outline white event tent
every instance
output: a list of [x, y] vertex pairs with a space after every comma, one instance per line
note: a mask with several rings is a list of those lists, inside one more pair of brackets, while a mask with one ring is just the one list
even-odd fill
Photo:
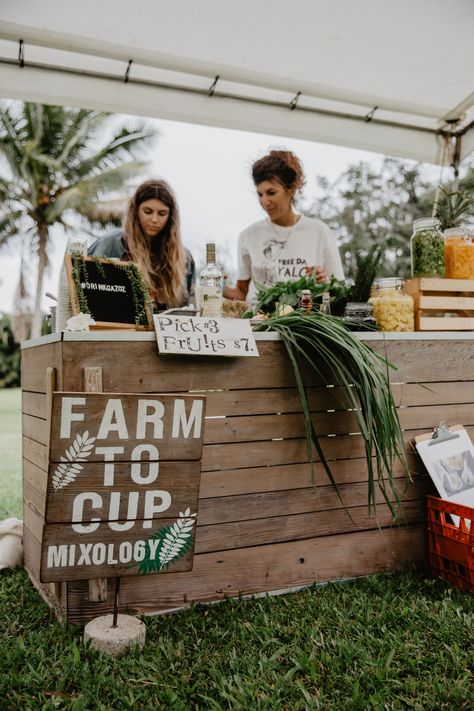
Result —
[[0, 0], [0, 96], [61, 105], [70, 105], [306, 139], [370, 150], [431, 163], [447, 162], [456, 165], [474, 149], [474, 0], [330, 0], [166, 0], [41, 0]]

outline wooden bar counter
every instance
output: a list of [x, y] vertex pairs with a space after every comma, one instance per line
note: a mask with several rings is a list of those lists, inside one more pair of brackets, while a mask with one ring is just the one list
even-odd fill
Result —
[[256, 334], [260, 358], [236, 358], [159, 356], [154, 333], [59, 333], [23, 344], [22, 354], [25, 565], [33, 582], [57, 614], [78, 625], [113, 609], [113, 586], [109, 583], [102, 595], [92, 596], [88, 581], [40, 584], [38, 568], [43, 527], [47, 462], [47, 368], [55, 368], [57, 390], [83, 392], [90, 373], [101, 373], [103, 392], [199, 393], [207, 396], [201, 488], [199, 502], [194, 567], [192, 572], [123, 578], [120, 597], [121, 609], [144, 614], [183, 607], [192, 601], [207, 602], [231, 596], [289, 590], [320, 581], [338, 580], [425, 563], [425, 494], [436, 492], [412, 446], [414, 436], [438, 425], [441, 420], [464, 424], [472, 436], [474, 428], [474, 333], [362, 334], [358, 335], [398, 367], [390, 373], [414, 480], [406, 487], [401, 467], [395, 466], [403, 504], [394, 524], [388, 507], [380, 496], [376, 516], [367, 509], [367, 470], [362, 439], [353, 414], [345, 407], [337, 383], [310, 382], [309, 395], [315, 424], [347, 510], [342, 505], [319, 463], [316, 467], [316, 489], [312, 486], [301, 408], [291, 366], [277, 334]]

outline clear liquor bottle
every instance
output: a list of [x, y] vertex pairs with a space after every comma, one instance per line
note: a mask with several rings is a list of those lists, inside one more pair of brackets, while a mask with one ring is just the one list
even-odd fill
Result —
[[222, 313], [223, 289], [223, 274], [216, 262], [216, 248], [214, 243], [208, 243], [206, 246], [206, 265], [199, 275], [200, 299], [200, 308], [201, 316], [208, 317], [220, 318]]

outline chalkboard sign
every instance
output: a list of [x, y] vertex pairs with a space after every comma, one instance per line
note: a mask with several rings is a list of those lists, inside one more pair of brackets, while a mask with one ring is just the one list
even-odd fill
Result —
[[74, 315], [81, 312], [90, 314], [98, 328], [133, 328], [139, 330], [151, 330], [153, 326], [147, 288], [136, 264], [132, 262], [93, 257], [86, 257], [75, 253], [64, 256], [70, 286], [72, 311]]

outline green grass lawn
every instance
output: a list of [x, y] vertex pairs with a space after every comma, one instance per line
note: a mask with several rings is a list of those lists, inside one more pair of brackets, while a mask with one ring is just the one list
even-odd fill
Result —
[[361, 711], [366, 709], [395, 710], [403, 709], [456, 711], [472, 709], [474, 690], [472, 671], [473, 654], [474, 598], [450, 588], [441, 581], [428, 580], [414, 572], [372, 577], [347, 584], [333, 584], [279, 597], [232, 601], [210, 606], [198, 606], [174, 615], [146, 618], [147, 640], [144, 650], [116, 659], [98, 655], [83, 643], [82, 631], [58, 623], [30, 585], [23, 571], [0, 576], [0, 633], [3, 641], [0, 662], [0, 698], [5, 699], [1, 709], [56, 709], [91, 710], [128, 709], [279, 710], [295, 711], [309, 709]]
[[22, 489], [21, 466], [21, 389], [0, 389], [0, 520], [13, 516], [22, 518]]
[[[364, 710], [467, 711], [473, 708], [474, 597], [460, 593], [439, 580], [432, 580], [415, 571], [372, 577], [345, 584], [332, 584], [278, 597], [228, 601], [218, 605], [196, 606], [175, 615], [146, 617], [147, 641], [145, 648], [118, 659], [100, 656], [83, 643], [83, 631], [57, 621], [30, 583], [24, 571], [10, 571], [0, 575], [0, 709], [93, 711], [158, 709], [218, 711], [225, 708], [246, 711], [296, 711], [310, 709], [360, 711]], [[20, 431], [20, 391], [0, 390], [1, 436], [0, 480], [1, 516], [21, 516]]]

